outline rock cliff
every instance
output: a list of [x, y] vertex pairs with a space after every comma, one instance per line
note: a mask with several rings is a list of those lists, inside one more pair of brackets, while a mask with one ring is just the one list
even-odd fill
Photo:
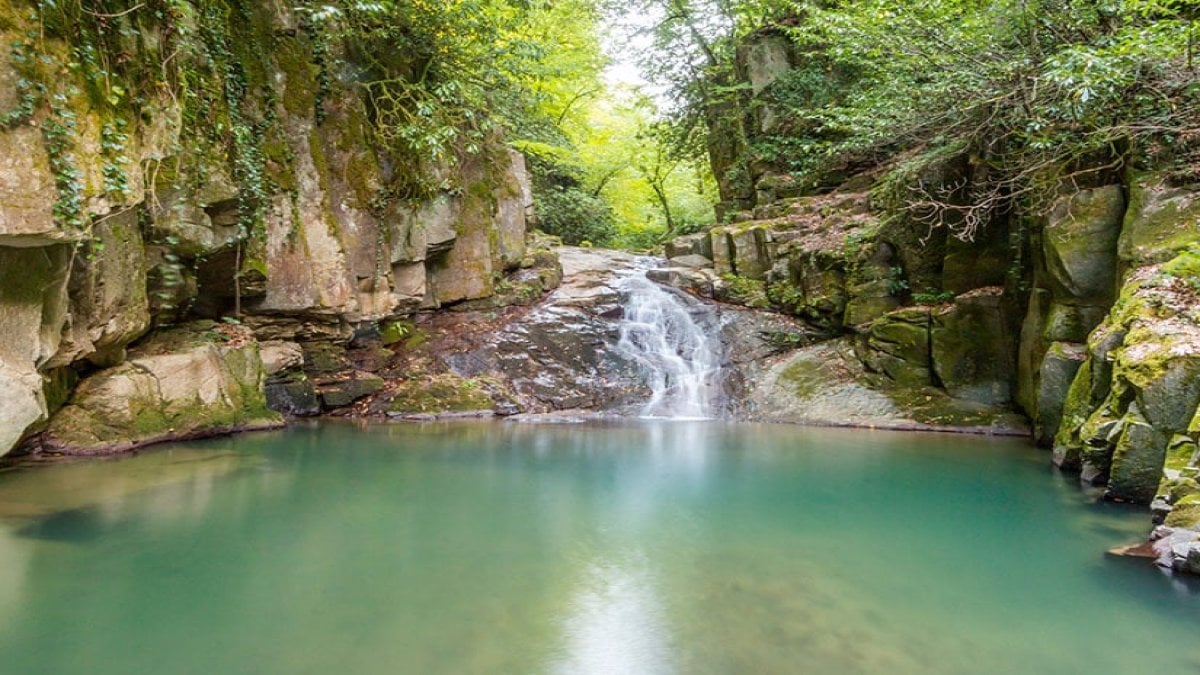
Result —
[[[494, 138], [481, 149], [431, 164], [379, 141], [372, 132], [372, 111], [361, 83], [380, 75], [355, 56], [362, 45], [331, 44], [291, 2], [151, 2], [112, 16], [39, 2], [0, 1], [0, 39], [12, 48], [0, 55], [0, 415], [0, 455], [45, 429], [45, 448], [97, 452], [108, 438], [111, 450], [169, 435], [194, 435], [272, 419], [253, 390], [266, 377], [257, 340], [343, 344], [359, 331], [408, 318], [419, 310], [493, 297], [499, 284], [525, 260], [526, 215], [531, 202], [523, 158]], [[301, 385], [298, 397], [322, 395], [330, 405], [356, 397], [331, 377], [322, 391]], [[272, 391], [306, 380], [301, 359], [270, 375]], [[244, 328], [232, 348], [229, 336], [196, 320]], [[202, 410], [184, 411], [189, 400], [199, 401]], [[157, 406], [162, 420], [141, 414]]]

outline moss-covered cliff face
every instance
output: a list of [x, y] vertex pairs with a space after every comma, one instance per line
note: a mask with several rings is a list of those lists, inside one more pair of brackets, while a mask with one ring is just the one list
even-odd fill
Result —
[[237, 315], [255, 339], [344, 342], [360, 327], [405, 318], [417, 310], [492, 296], [497, 279], [520, 265], [524, 252], [527, 190], [523, 158], [495, 140], [481, 151], [433, 165], [377, 141], [359, 81], [380, 75], [356, 64], [352, 53], [323, 34], [288, 0], [153, 0], [128, 11], [108, 11], [108, 3], [46, 3], [0, 0], [0, 42], [11, 48], [0, 54], [0, 398], [0, 454], [45, 425], [81, 376], [98, 379], [117, 377], [98, 368], [133, 369], [125, 348], [152, 332], [181, 321]]

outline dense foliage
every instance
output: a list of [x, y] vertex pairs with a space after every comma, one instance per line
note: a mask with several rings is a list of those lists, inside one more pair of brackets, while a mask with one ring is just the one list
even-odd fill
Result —
[[1032, 198], [1060, 180], [1088, 181], [1087, 173], [1111, 171], [1131, 159], [1150, 160], [1185, 173], [1196, 171], [1197, 135], [1200, 131], [1200, 88], [1192, 52], [1198, 35], [1197, 4], [1181, 0], [1062, 0], [983, 3], [954, 0], [933, 0], [915, 5], [891, 0], [871, 0], [829, 6], [809, 5], [796, 7], [803, 19], [787, 29], [801, 53], [799, 67], [771, 93], [774, 101], [785, 109], [792, 121], [785, 132], [764, 139], [756, 148], [766, 159], [781, 161], [800, 174], [816, 175], [840, 162], [868, 160], [912, 146], [936, 153], [962, 147], [988, 172], [963, 205], [951, 205], [939, 194], [916, 195], [914, 200], [928, 206], [956, 210], [966, 236], [995, 209], [1019, 199]]
[[[754, 168], [769, 166], [788, 173], [810, 189], [819, 189], [827, 179], [908, 151], [916, 153], [908, 168], [950, 153], [968, 153], [983, 178], [963, 203], [953, 205], [944, 193], [912, 194], [908, 198], [933, 212], [953, 208], [963, 237], [996, 209], [1030, 199], [1061, 181], [1088, 181], [1086, 173], [1118, 169], [1132, 161], [1172, 167], [1180, 176], [1197, 174], [1197, 138], [1200, 133], [1200, 86], [1195, 53], [1200, 35], [1200, 4], [1194, 0], [933, 0], [916, 4], [899, 0], [811, 1], [642, 0], [655, 17], [652, 73], [680, 104], [674, 115], [678, 152], [710, 152], [730, 185], [741, 180], [743, 194]], [[764, 91], [752, 96], [738, 65], [738, 49], [757, 32], [788, 36], [794, 67]], [[748, 124], [759, 106], [770, 106], [781, 122], [765, 132]]]

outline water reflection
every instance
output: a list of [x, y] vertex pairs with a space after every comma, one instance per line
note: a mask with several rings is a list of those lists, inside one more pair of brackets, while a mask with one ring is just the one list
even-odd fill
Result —
[[585, 675], [620, 673], [645, 673], [649, 674], [673, 672], [672, 652], [664, 610], [654, 578], [644, 557], [634, 556], [624, 561], [595, 562], [588, 566], [580, 586], [570, 604], [570, 613], [564, 622], [565, 654], [553, 668], [555, 672]]
[[[25, 466], [5, 472], [0, 483], [0, 519], [10, 522], [47, 517], [59, 517], [64, 523], [72, 518], [95, 518], [97, 523], [111, 524], [129, 516], [129, 503], [151, 494], [156, 501], [151, 512], [170, 520], [186, 515], [201, 516], [210, 501], [213, 483], [234, 472], [261, 466], [261, 458], [235, 452], [215, 445], [190, 448], [181, 447], [158, 450], [134, 457], [69, 461], [57, 464]], [[139, 502], [136, 513], [143, 513], [144, 505]]]

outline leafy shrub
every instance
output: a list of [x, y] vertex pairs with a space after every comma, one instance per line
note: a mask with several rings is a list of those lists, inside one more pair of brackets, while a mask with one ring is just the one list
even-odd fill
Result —
[[605, 200], [576, 187], [555, 186], [547, 187], [535, 195], [535, 207], [540, 228], [547, 233], [561, 238], [565, 244], [576, 245], [586, 242], [596, 245], [608, 245], [617, 235], [612, 209]]
[[955, 296], [953, 293], [946, 291], [935, 292], [913, 293], [912, 300], [916, 303], [922, 305], [934, 305], [947, 303], [952, 301]]

